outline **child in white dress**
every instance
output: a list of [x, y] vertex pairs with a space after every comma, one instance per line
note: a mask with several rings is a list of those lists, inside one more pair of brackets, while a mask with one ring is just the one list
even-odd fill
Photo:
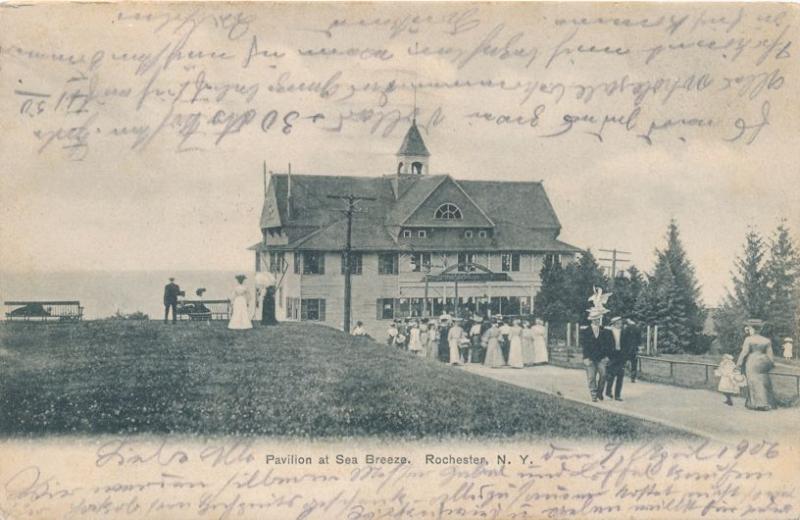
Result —
[[720, 381], [718, 385], [718, 391], [725, 395], [725, 405], [733, 406], [732, 396], [739, 393], [740, 389], [744, 382], [744, 377], [737, 368], [731, 354], [724, 354], [717, 369], [715, 369], [715, 376], [720, 377]]

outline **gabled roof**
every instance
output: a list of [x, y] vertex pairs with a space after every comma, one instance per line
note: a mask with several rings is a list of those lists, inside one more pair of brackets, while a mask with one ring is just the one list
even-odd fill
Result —
[[[449, 176], [446, 177], [432, 190], [425, 197], [409, 214], [400, 224], [411, 226], [427, 226], [464, 227], [479, 228], [494, 227], [491, 217], [479, 206], [460, 184]], [[462, 212], [462, 219], [445, 221], [435, 219], [434, 215], [439, 206], [446, 203], [455, 204]]]
[[412, 177], [404, 176], [400, 178], [410, 184], [406, 189], [392, 205], [391, 209], [387, 212], [387, 216], [385, 221], [387, 225], [402, 225], [427, 198], [449, 177], [445, 175], [429, 175]]
[[[519, 250], [551, 252], [579, 252], [578, 248], [557, 240], [561, 225], [540, 182], [472, 181], [457, 181], [445, 175], [431, 176], [426, 175], [365, 177], [291, 174], [292, 211], [290, 216], [288, 210], [288, 178], [286, 174], [272, 174], [260, 227], [267, 230], [279, 222], [288, 246], [269, 246], [296, 249], [342, 250], [346, 240], [346, 224], [342, 211], [344, 202], [327, 196], [352, 194], [375, 198], [358, 202], [361, 211], [353, 216], [352, 245], [355, 250], [434, 250], [445, 251], [468, 250], [476, 251]], [[404, 223], [408, 226], [415, 225], [416, 219], [409, 220], [428, 199], [433, 203], [437, 189], [449, 186], [449, 190], [459, 189], [478, 210], [470, 212], [485, 215], [485, 225], [493, 227], [491, 240], [471, 240], [451, 234], [435, 233], [425, 239], [397, 241]], [[399, 198], [395, 199], [392, 182], [400, 184]], [[266, 205], [278, 206], [270, 212]]]
[[416, 125], [416, 121], [414, 119], [411, 125], [405, 136], [402, 144], [397, 154], [399, 156], [419, 156], [428, 157], [430, 154]]

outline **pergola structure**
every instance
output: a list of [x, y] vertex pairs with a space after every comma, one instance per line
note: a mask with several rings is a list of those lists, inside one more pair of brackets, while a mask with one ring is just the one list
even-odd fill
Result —
[[423, 315], [428, 315], [428, 301], [429, 285], [432, 283], [453, 284], [454, 302], [454, 312], [456, 317], [458, 317], [460, 308], [458, 291], [459, 283], [482, 283], [486, 285], [487, 292], [491, 294], [491, 283], [496, 282], [506, 282], [511, 280], [508, 274], [504, 272], [497, 273], [480, 264], [471, 262], [456, 264], [448, 267], [438, 274], [426, 274], [423, 280], [425, 285], [423, 304]]

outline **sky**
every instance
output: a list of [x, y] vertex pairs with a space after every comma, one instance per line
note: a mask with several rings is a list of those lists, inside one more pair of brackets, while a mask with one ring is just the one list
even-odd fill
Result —
[[[273, 107], [281, 116], [295, 109], [302, 115], [324, 112], [331, 124], [335, 115], [360, 110], [413, 110], [412, 91], [395, 92], [386, 108], [377, 106], [375, 95], [335, 101], [311, 94], [282, 95], [267, 90], [281, 72], [323, 79], [340, 70], [354, 81], [417, 77], [450, 81], [460, 78], [513, 78], [525, 80], [593, 81], [626, 75], [645, 77], [679, 77], [700, 69], [726, 75], [768, 72], [779, 66], [784, 85], [767, 97], [677, 93], [669, 103], [643, 102], [640, 121], [695, 116], [715, 119], [711, 128], [668, 130], [651, 145], [616, 127], [607, 130], [602, 141], [579, 127], [559, 137], [542, 137], [558, 126], [561, 114], [628, 114], [634, 106], [629, 99], [552, 103], [552, 96], [536, 95], [523, 104], [519, 96], [492, 90], [418, 91], [416, 95], [422, 134], [431, 153], [430, 173], [448, 173], [457, 179], [542, 180], [562, 224], [561, 239], [582, 248], [624, 250], [632, 263], [647, 271], [652, 265], [655, 248], [663, 246], [669, 220], [676, 220], [708, 305], [716, 305], [729, 283], [731, 269], [749, 228], [768, 236], [784, 218], [798, 240], [800, 214], [797, 152], [800, 140], [796, 59], [776, 64], [731, 63], [702, 53], [667, 57], [649, 69], [628, 59], [566, 58], [545, 69], [539, 56], [528, 70], [519, 60], [477, 59], [463, 67], [439, 59], [399, 57], [415, 40], [434, 45], [470, 45], [502, 24], [500, 36], [491, 43], [500, 46], [520, 30], [519, 47], [537, 46], [541, 55], [566, 33], [547, 24], [553, 15], [545, 6], [529, 12], [482, 6], [478, 27], [450, 41], [433, 29], [394, 36], [379, 28], [338, 33], [331, 39], [308, 28], [323, 27], [337, 14], [327, 5], [311, 15], [286, 5], [268, 14], [255, 10], [246, 36], [233, 42], [211, 23], [200, 26], [190, 37], [192, 48], [227, 48], [238, 57], [222, 64], [181, 62], [164, 70], [158, 80], [166, 88], [203, 71], [209, 81], [260, 82], [261, 88], [251, 103], [231, 95], [218, 104], [203, 105], [206, 119], [217, 109], [242, 114], [249, 106], [258, 113], [253, 123], [214, 146], [208, 135], [199, 137], [205, 150], [175, 152], [178, 139], [174, 128], [161, 133], [143, 150], [130, 150], [130, 140], [108, 136], [109, 128], [159, 122], [168, 105], [151, 99], [137, 112], [130, 99], [107, 99], [94, 107], [98, 129], [82, 161], [68, 160], [59, 140], [41, 150], [41, 132], [67, 130], [82, 119], [50, 110], [34, 117], [21, 115], [22, 89], [50, 92], [55, 99], [79, 67], [22, 58], [7, 50], [9, 46], [77, 52], [157, 51], [183, 34], [173, 25], [156, 32], [152, 25], [129, 23], [105, 31], [118, 12], [107, 6], [79, 15], [82, 24], [61, 22], [42, 33], [36, 13], [19, 13], [0, 21], [0, 96], [5, 133], [0, 143], [1, 174], [0, 197], [0, 269], [13, 271], [251, 269], [254, 261], [248, 247], [258, 241], [263, 189], [262, 167], [283, 172], [291, 162], [293, 173], [383, 175], [395, 172], [395, 156], [409, 122], [400, 120], [392, 130], [371, 132], [371, 123], [346, 122], [339, 133], [299, 122], [288, 136], [275, 127], [264, 133], [257, 125]], [[386, 47], [398, 57], [386, 65], [373, 59], [312, 61], [291, 55], [292, 48], [322, 46]], [[148, 76], [135, 76], [133, 64], [106, 60], [91, 72], [101, 86], [143, 88]], [[243, 69], [240, 63], [252, 35], [258, 35], [259, 50], [280, 49], [288, 54], [276, 68]], [[736, 132], [735, 119], [757, 120], [765, 100], [770, 102], [769, 123], [752, 143], [725, 141]], [[495, 123], [466, 116], [475, 112], [531, 117], [538, 102], [548, 105], [539, 127]], [[594, 43], [617, 29], [580, 29], [585, 43]], [[653, 33], [619, 34], [619, 41], [634, 45]], [[404, 11], [396, 6], [380, 16], [396, 16]], [[438, 124], [426, 124], [440, 108]]]

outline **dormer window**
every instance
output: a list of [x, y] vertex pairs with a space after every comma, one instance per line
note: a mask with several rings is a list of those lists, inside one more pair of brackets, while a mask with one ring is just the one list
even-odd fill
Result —
[[468, 239], [473, 238], [473, 231], [471, 230], [466, 230], [464, 233], [464, 237]]
[[455, 205], [451, 203], [445, 203], [438, 207], [435, 213], [435, 218], [439, 220], [458, 220], [462, 219], [462, 213], [460, 209]]
[[427, 231], [425, 230], [418, 230], [418, 238], [427, 238]]
[[402, 237], [405, 238], [411, 238], [412, 234], [411, 230], [403, 230], [402, 233]]
[[481, 238], [486, 238], [487, 236], [487, 231], [485, 230], [480, 230], [478, 235], [480, 239]]

